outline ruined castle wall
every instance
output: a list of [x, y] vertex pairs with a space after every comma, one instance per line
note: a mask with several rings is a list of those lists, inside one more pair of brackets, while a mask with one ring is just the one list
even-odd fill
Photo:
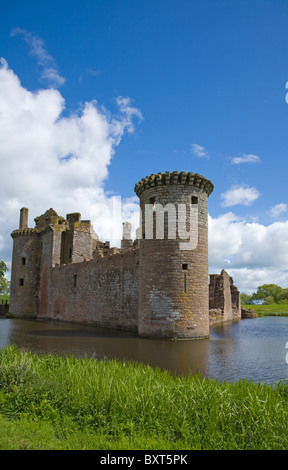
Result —
[[240, 293], [236, 286], [232, 285], [231, 288], [231, 294], [232, 310], [233, 318], [241, 318], [241, 298]]
[[9, 311], [9, 304], [7, 300], [5, 301], [1, 300], [3, 301], [0, 301], [0, 316], [6, 315]]
[[233, 280], [225, 270], [222, 270], [220, 275], [210, 275], [209, 296], [209, 307], [210, 323], [225, 321], [241, 318], [241, 310], [240, 293], [237, 288], [233, 284]]
[[42, 311], [44, 317], [69, 321], [90, 323], [104, 327], [132, 330], [137, 330], [138, 321], [137, 317], [138, 305], [138, 268], [139, 250], [131, 250], [124, 253], [119, 253], [102, 257], [100, 255], [89, 261], [85, 262], [57, 266], [51, 269], [51, 279], [49, 291], [50, 304], [47, 304], [46, 314]]
[[72, 259], [72, 263], [77, 263], [85, 260], [89, 261], [92, 257], [92, 237], [90, 231], [92, 226], [87, 223], [75, 222], [73, 229], [73, 238]]

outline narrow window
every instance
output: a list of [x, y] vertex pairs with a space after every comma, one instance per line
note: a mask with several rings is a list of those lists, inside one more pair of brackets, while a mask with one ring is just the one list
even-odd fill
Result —
[[24, 257], [21, 258], [21, 263], [22, 265], [26, 265], [26, 258]]
[[184, 271], [188, 270], [188, 264], [184, 263], [186, 264], [182, 264], [182, 270], [186, 270]]
[[186, 294], [187, 290], [186, 275], [186, 272], [184, 272], [184, 291]]
[[19, 285], [22, 286], [24, 285], [24, 280], [25, 279], [21, 278], [19, 280]]
[[156, 205], [156, 202], [155, 197], [151, 197], [149, 201], [149, 203], [153, 205], [153, 209], [155, 209]]
[[191, 203], [197, 205], [198, 203], [198, 197], [196, 196], [192, 196], [191, 201]]
[[74, 274], [73, 281], [73, 287], [75, 288], [77, 285], [77, 274]]
[[72, 250], [70, 247], [69, 252], [69, 257], [71, 260], [72, 256]]

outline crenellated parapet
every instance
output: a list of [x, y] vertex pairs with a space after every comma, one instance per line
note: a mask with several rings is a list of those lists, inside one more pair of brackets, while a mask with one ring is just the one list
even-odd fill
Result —
[[30, 236], [38, 233], [38, 230], [35, 228], [25, 228], [21, 229], [18, 229], [14, 230], [11, 234], [12, 239], [15, 239], [16, 237], [25, 236]]
[[196, 173], [189, 172], [187, 173], [183, 171], [179, 172], [174, 170], [174, 172], [170, 172], [154, 174], [147, 176], [135, 185], [134, 190], [139, 198], [143, 191], [147, 189], [152, 188], [159, 186], [175, 185], [176, 184], [190, 186], [194, 186], [205, 191], [208, 196], [213, 192], [214, 186], [212, 182], [201, 175]]

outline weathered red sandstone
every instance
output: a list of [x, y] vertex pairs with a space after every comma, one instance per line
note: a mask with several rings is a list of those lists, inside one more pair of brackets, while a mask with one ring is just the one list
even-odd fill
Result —
[[[213, 190], [213, 184], [201, 175], [183, 172], [166, 172], [144, 178], [134, 188], [140, 200], [141, 217], [139, 238], [132, 242], [129, 223], [124, 223], [121, 249], [111, 248], [108, 242], [100, 242], [90, 221], [82, 221], [79, 212], [60, 217], [52, 208], [35, 219], [35, 228], [28, 228], [28, 208], [21, 208], [19, 229], [12, 232], [13, 247], [10, 312], [17, 316], [25, 316], [91, 323], [99, 326], [137, 331], [140, 336], [150, 337], [195, 339], [209, 337], [209, 323], [241, 318], [240, 294], [229, 275], [223, 270], [220, 275], [211, 275], [209, 288], [208, 263], [208, 197]], [[180, 209], [187, 207], [186, 222], [189, 233], [191, 203], [197, 212], [197, 242], [192, 249], [186, 249], [179, 231]], [[164, 219], [164, 232], [159, 238], [156, 216]], [[145, 220], [145, 208], [148, 203], [152, 209], [152, 218]], [[175, 228], [175, 238], [169, 232], [171, 226]]]

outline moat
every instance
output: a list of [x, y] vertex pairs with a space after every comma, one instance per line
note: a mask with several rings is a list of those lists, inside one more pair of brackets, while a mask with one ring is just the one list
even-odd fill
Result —
[[286, 362], [288, 335], [288, 317], [264, 317], [260, 318], [231, 322], [212, 327], [210, 331], [210, 339], [190, 341], [174, 341], [139, 338], [136, 334], [127, 332], [59, 322], [16, 319], [0, 319], [0, 348], [12, 344], [39, 353], [48, 353], [64, 355], [74, 355], [80, 357], [87, 355], [96, 359], [113, 359], [136, 361], [169, 370], [177, 374], [183, 374], [194, 373], [198, 370], [204, 376], [224, 381], [235, 381], [246, 378], [255, 382], [275, 383], [281, 380], [288, 380], [288, 366]]

